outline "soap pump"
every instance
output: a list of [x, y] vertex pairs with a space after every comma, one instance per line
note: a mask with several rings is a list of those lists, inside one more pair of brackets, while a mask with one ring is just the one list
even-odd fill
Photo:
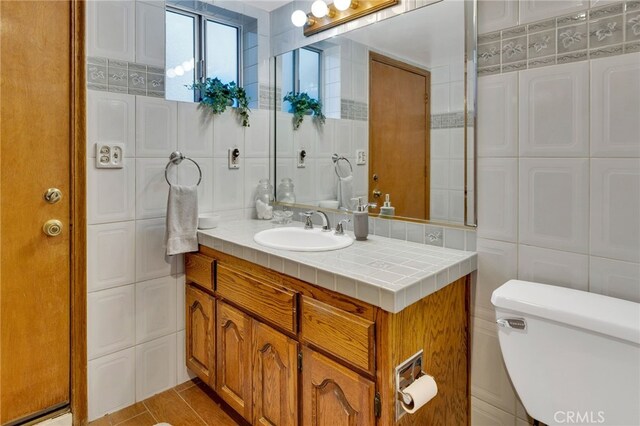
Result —
[[383, 205], [380, 209], [380, 216], [394, 216], [395, 214], [395, 207], [391, 206], [390, 200], [390, 196], [391, 195], [387, 194], [385, 196], [385, 200]]
[[355, 238], [359, 241], [363, 241], [367, 239], [369, 232], [369, 213], [368, 211], [369, 207], [376, 207], [376, 204], [372, 203], [364, 203], [363, 198], [359, 197], [351, 200], [353, 202], [357, 202], [356, 210], [353, 213], [353, 226]]

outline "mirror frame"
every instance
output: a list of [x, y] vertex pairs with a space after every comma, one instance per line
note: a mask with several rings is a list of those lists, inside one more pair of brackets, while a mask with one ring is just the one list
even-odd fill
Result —
[[[464, 19], [465, 23], [464, 48], [464, 89], [465, 93], [464, 108], [465, 123], [464, 134], [465, 163], [464, 168], [464, 222], [454, 222], [427, 220], [396, 216], [392, 217], [385, 216], [384, 219], [388, 219], [458, 228], [477, 228], [477, 78], [477, 0], [464, 0]], [[275, 173], [276, 122], [276, 112], [279, 108], [278, 101], [275, 96], [276, 90], [276, 56], [270, 56], [270, 91], [273, 102], [270, 117], [270, 168], [269, 175], [274, 187], [274, 200], [277, 186]], [[294, 209], [320, 210], [337, 214], [351, 214], [353, 210], [343, 210], [324, 208], [313, 205], [300, 203], [292, 204], [275, 201], [273, 205]], [[313, 38], [304, 40], [308, 43], [295, 47], [295, 49], [321, 41]], [[358, 28], [335, 33], [325, 39], [329, 39], [358, 29]], [[410, 13], [416, 10], [440, 2], [438, 1], [403, 13]], [[467, 158], [471, 151], [473, 159]], [[370, 217], [379, 217], [376, 212]], [[375, 25], [377, 21], [365, 26]], [[473, 165], [469, 171], [469, 163]], [[342, 25], [336, 29], [346, 26]], [[469, 148], [469, 143], [473, 144]]]

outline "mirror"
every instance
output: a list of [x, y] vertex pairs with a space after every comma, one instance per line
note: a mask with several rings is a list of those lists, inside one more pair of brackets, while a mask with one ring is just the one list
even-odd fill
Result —
[[[284, 180], [290, 179], [294, 186], [295, 200], [290, 197], [290, 191], [276, 192], [277, 200], [307, 207], [352, 210], [358, 197], [378, 205], [369, 212], [388, 217], [434, 222], [475, 225], [474, 202], [475, 63], [473, 59], [475, 50], [474, 2], [444, 0], [275, 56], [275, 157], [273, 163], [276, 187]], [[308, 99], [298, 99], [305, 110], [301, 112], [302, 121], [297, 129], [294, 111], [296, 99], [283, 99], [292, 92], [305, 94], [321, 102], [324, 122], [309, 109]]]

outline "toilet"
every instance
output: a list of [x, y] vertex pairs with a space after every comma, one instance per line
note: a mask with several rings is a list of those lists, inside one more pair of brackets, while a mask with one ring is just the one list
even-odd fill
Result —
[[495, 307], [500, 346], [509, 376], [526, 410], [531, 417], [548, 425], [587, 425], [640, 426], [640, 304], [620, 299], [556, 286], [515, 280], [511, 280], [494, 291], [491, 300]]

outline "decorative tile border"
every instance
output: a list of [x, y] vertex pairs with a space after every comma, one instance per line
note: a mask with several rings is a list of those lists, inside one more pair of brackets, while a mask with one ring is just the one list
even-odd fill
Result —
[[459, 112], [446, 113], [442, 114], [431, 115], [431, 129], [463, 128], [465, 125], [465, 119], [464, 112], [463, 111]]
[[364, 121], [368, 121], [368, 104], [364, 102], [360, 102], [347, 99], [341, 99], [341, 119], [348, 119]]
[[478, 36], [478, 76], [503, 73], [617, 55], [634, 52], [640, 52], [640, 0], [632, 0], [610, 4], [605, 6], [522, 25]]
[[164, 98], [165, 94], [165, 72], [163, 68], [129, 62], [96, 57], [87, 57], [86, 71], [87, 73], [87, 88], [93, 90]]

